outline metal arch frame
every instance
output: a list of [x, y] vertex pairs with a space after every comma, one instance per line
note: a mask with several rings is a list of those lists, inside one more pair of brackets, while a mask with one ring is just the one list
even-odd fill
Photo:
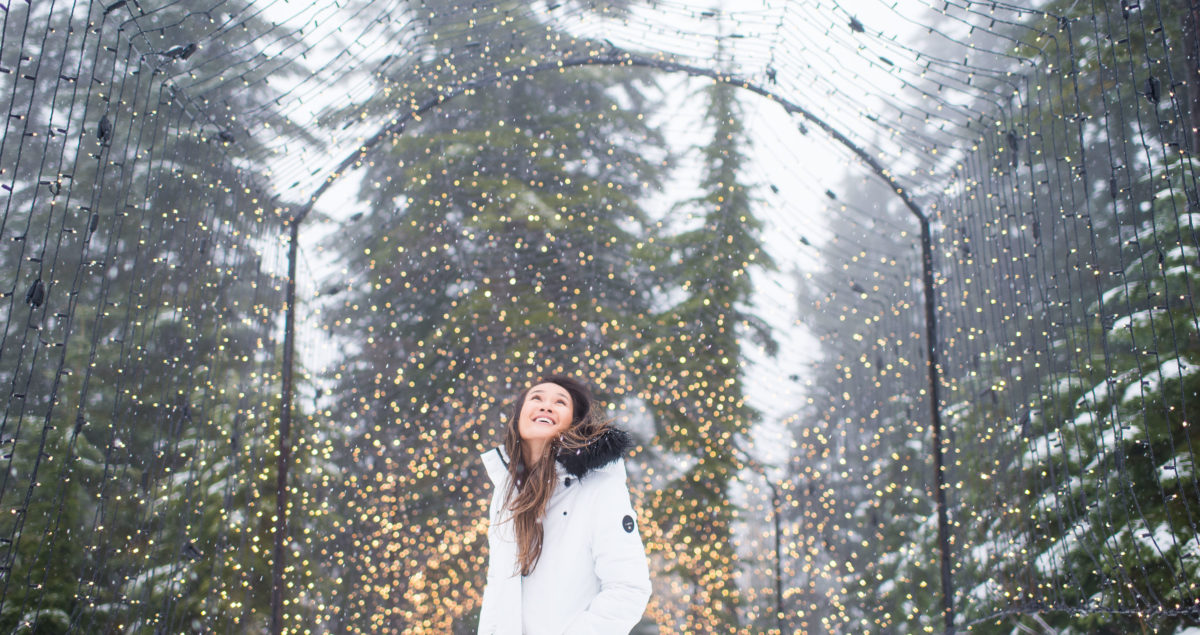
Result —
[[295, 338], [295, 288], [297, 272], [299, 229], [315, 204], [342, 175], [355, 167], [383, 141], [402, 132], [413, 119], [453, 98], [494, 83], [548, 71], [587, 66], [618, 66], [643, 67], [707, 78], [758, 94], [778, 103], [790, 114], [797, 114], [819, 128], [865, 163], [878, 177], [884, 180], [917, 220], [920, 228], [928, 384], [935, 484], [935, 502], [938, 518], [944, 633], [953, 633], [955, 614], [943, 446], [944, 442], [940, 406], [940, 363], [937, 348], [938, 339], [931, 228], [928, 217], [883, 165], [838, 130], [805, 108], [754, 82], [710, 69], [624, 51], [611, 47], [605, 51], [567, 58], [556, 62], [508, 69], [488, 78], [451, 85], [382, 128], [339, 164], [286, 222], [289, 227], [288, 271], [286, 292], [280, 426], [280, 443], [277, 466], [276, 518], [273, 563], [271, 632], [276, 635], [282, 632], [282, 598], [287, 506], [287, 478], [291, 455], [290, 438]]

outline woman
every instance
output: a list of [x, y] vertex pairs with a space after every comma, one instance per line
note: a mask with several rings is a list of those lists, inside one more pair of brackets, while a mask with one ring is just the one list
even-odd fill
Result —
[[622, 456], [632, 444], [626, 432], [610, 426], [592, 408], [590, 391], [580, 382], [562, 375], [543, 378], [520, 394], [507, 425], [504, 445], [481, 455], [494, 487], [489, 516], [489, 568], [478, 632], [499, 635], [626, 635], [640, 619], [651, 593], [647, 563], [626, 484], [626, 472]]

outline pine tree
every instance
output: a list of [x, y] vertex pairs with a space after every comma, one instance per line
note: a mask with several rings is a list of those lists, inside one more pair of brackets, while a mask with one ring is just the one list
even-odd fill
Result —
[[[0, 499], [13, 510], [0, 525], [5, 572], [0, 600], [0, 626], [49, 633], [71, 628], [103, 632], [137, 627], [196, 633], [236, 621], [240, 612], [270, 593], [244, 594], [246, 584], [261, 585], [261, 576], [229, 565], [237, 556], [224, 550], [243, 531], [227, 518], [226, 499], [208, 489], [241, 490], [262, 467], [267, 450], [257, 446], [258, 463], [241, 463], [214, 478], [208, 467], [240, 434], [256, 441], [270, 439], [270, 421], [260, 416], [244, 429], [271, 394], [273, 312], [280, 304], [256, 248], [261, 232], [280, 231], [268, 202], [266, 180], [239, 167], [232, 158], [239, 152], [261, 153], [263, 147], [218, 116], [199, 122], [183, 114], [195, 104], [159, 100], [164, 79], [233, 45], [246, 45], [267, 27], [253, 18], [234, 34], [189, 48], [211, 23], [186, 18], [187, 8], [177, 4], [148, 14], [110, 15], [124, 4], [57, 11], [38, 6], [14, 7], [9, 17], [31, 12], [28, 29], [48, 29], [68, 37], [27, 37], [21, 55], [49, 68], [79, 69], [70, 74], [44, 73], [6, 95], [6, 109], [24, 111], [27, 129], [54, 131], [29, 137], [45, 145], [18, 157], [19, 143], [4, 146], [13, 171], [11, 209], [25, 210], [24, 225], [7, 224], [0, 259], [28, 297], [9, 315], [7, 335], [0, 344], [0, 376], [26, 394], [21, 413], [11, 411], [0, 431], [13, 462], [0, 485]], [[262, 88], [228, 84], [204, 92], [236, 115], [262, 99]], [[115, 25], [118, 18], [154, 34], [131, 41]], [[286, 135], [303, 135], [268, 109], [259, 114]], [[253, 601], [236, 609], [214, 600], [214, 595], [239, 593]], [[33, 358], [25, 354], [31, 333], [42, 348]], [[79, 38], [97, 38], [107, 46], [80, 47]], [[236, 69], [253, 78], [252, 62]], [[242, 497], [245, 514], [258, 504]], [[245, 3], [231, 3], [224, 8], [238, 13]], [[94, 28], [78, 28], [92, 17]]]
[[[368, 165], [360, 195], [367, 210], [338, 237], [338, 256], [353, 278], [326, 286], [342, 288], [329, 321], [331, 336], [344, 344], [345, 357], [334, 379], [339, 411], [344, 413], [344, 455], [353, 461], [349, 484], [362, 494], [344, 502], [341, 513], [350, 521], [337, 538], [338, 563], [347, 569], [342, 628], [361, 632], [380, 627], [455, 631], [472, 628], [480, 601], [486, 556], [485, 511], [491, 491], [477, 454], [498, 443], [511, 397], [541, 373], [557, 370], [583, 374], [611, 402], [630, 390], [625, 355], [634, 350], [652, 279], [633, 256], [647, 223], [641, 196], [658, 182], [657, 135], [642, 114], [647, 112], [637, 75], [623, 70], [583, 68], [525, 75], [483, 86], [425, 113]], [[556, 42], [561, 54], [597, 47], [502, 11], [472, 17], [440, 10], [421, 37], [431, 60], [413, 71], [382, 76], [379, 96], [350, 110], [374, 115], [410, 107], [395, 98], [519, 66], [535, 67], [543, 41]], [[442, 45], [469, 25], [488, 40], [468, 56]]]
[[828, 204], [846, 221], [828, 229], [831, 235], [823, 241], [806, 240], [819, 254], [823, 266], [801, 281], [800, 319], [820, 339], [822, 354], [806, 383], [810, 397], [795, 438], [799, 451], [792, 468], [798, 487], [797, 534], [805, 538], [797, 553], [803, 563], [791, 599], [797, 610], [795, 625], [799, 630], [894, 632], [915, 632], [937, 621], [937, 550], [932, 497], [924, 488], [929, 481], [928, 416], [920, 291], [912, 282], [920, 277], [915, 223], [907, 210], [899, 206], [892, 192], [871, 177], [854, 176], [828, 191]]
[[[1180, 616], [1155, 617], [1155, 607], [1196, 607], [1198, 603], [1195, 526], [1200, 516], [1200, 497], [1193, 468], [1199, 439], [1187, 420], [1200, 405], [1200, 328], [1191, 293], [1200, 282], [1195, 266], [1198, 253], [1194, 214], [1189, 213], [1188, 195], [1195, 192], [1198, 161], [1178, 155], [1148, 169], [1142, 184], [1159, 188], [1150, 203], [1152, 217], [1134, 226], [1136, 232], [1126, 243], [1131, 254], [1120, 276], [1089, 309], [1098, 319], [1058, 342], [1063, 355], [1078, 356], [1068, 348], [1084, 346], [1086, 354], [1079, 365], [1049, 378], [1040, 410], [1036, 412], [1028, 432], [1025, 473], [1033, 526], [1025, 548], [1031, 553], [1029, 597], [1031, 602], [1053, 606], [1137, 607], [1150, 613], [1153, 626], [1169, 632], [1195, 622]], [[1145, 617], [1120, 614], [1099, 614], [1073, 623], [1114, 633], [1142, 627]], [[1053, 624], [1066, 624], [1061, 617], [1046, 618]]]
[[665, 231], [671, 233], [662, 243], [663, 274], [669, 289], [664, 296], [680, 298], [656, 316], [654, 338], [649, 356], [649, 403], [658, 430], [657, 442], [669, 456], [683, 457], [689, 467], [656, 494], [651, 506], [668, 552], [662, 555], [693, 597], [684, 614], [672, 616], [685, 632], [710, 630], [733, 631], [739, 627], [738, 559], [731, 529], [739, 514], [730, 499], [730, 483], [745, 465], [737, 447], [760, 415], [746, 403], [744, 391], [745, 337], [774, 352], [776, 346], [768, 327], [751, 306], [754, 271], [774, 268], [759, 239], [762, 224], [755, 215], [752, 187], [744, 177], [749, 142], [742, 122], [743, 114], [732, 87], [716, 81], [702, 90], [706, 121], [712, 125], [712, 139], [699, 149], [704, 172], [700, 181], [700, 195], [677, 206], [673, 218], [687, 214], [687, 220], [668, 222]]
[[[1158, 282], [1131, 284], [1132, 275], [1148, 278], [1150, 256], [1162, 260], [1188, 233], [1178, 231], [1186, 193], [1195, 193], [1194, 169], [1174, 153], [1193, 141], [1173, 126], [1171, 95], [1156, 89], [1195, 72], [1185, 55], [1183, 8], [1162, 6], [1155, 18], [1164, 27], [1153, 35], [1132, 26], [1142, 19], [1139, 6], [1049, 2], [1017, 32], [1022, 56], [1038, 64], [1075, 67], [1072, 82], [1057, 87], [1036, 81], [1027, 114], [990, 141], [994, 179], [979, 183], [978, 193], [989, 198], [1008, 191], [1031, 192], [1044, 180], [1072, 183], [1061, 202], [1040, 196], [1010, 202], [1012, 220], [974, 215], [948, 235], [946, 258], [958, 262], [960, 288], [946, 289], [951, 296], [990, 297], [1001, 307], [979, 313], [957, 310], [943, 326], [970, 336], [947, 349], [947, 427], [957, 439], [953, 476], [959, 545], [960, 609], [968, 620], [1011, 611], [1038, 612], [1051, 624], [1118, 633], [1137, 626], [1138, 620], [1109, 611], [1183, 602], [1189, 585], [1173, 582], [1182, 572], [1155, 564], [1170, 557], [1170, 548], [1152, 556], [1134, 536], [1140, 517], [1158, 524], [1176, 503], [1188, 509], [1188, 497], [1161, 485], [1148, 464], [1171, 443], [1190, 444], [1173, 432], [1151, 443], [1132, 429], [1158, 407], [1125, 401], [1121, 391], [1137, 380], [1156, 382], [1152, 360], [1190, 359], [1186, 337], [1149, 343], [1152, 333], [1124, 323], [1125, 333], [1112, 330], [1112, 324], [1148, 307], [1139, 295]], [[1190, 282], [1166, 281], [1149, 293], [1190, 294]], [[1156, 399], [1186, 409], [1186, 397], [1158, 393]], [[1079, 166], [1066, 171], [1053, 154], [1070, 153]], [[1151, 619], [1156, 628], [1173, 629], [1179, 621]], [[1096, 610], [1084, 620], [1058, 611]], [[1175, 425], [1168, 417], [1151, 427], [1170, 431]], [[1011, 626], [1003, 619], [994, 628], [1007, 633]]]

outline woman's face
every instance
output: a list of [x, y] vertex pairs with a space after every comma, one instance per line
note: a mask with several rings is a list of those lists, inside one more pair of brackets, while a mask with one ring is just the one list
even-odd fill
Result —
[[566, 389], [554, 383], [542, 383], [532, 387], [527, 394], [518, 419], [518, 431], [523, 441], [548, 441], [557, 437], [569, 427], [572, 421], [574, 408], [572, 398]]

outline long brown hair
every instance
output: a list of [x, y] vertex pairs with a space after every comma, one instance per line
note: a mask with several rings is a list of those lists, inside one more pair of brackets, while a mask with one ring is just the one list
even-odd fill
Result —
[[[549, 375], [538, 380], [521, 392], [516, 401], [506, 429], [505, 447], [509, 457], [509, 485], [504, 504], [511, 511], [518, 551], [518, 563], [522, 575], [529, 575], [536, 566], [541, 554], [544, 532], [542, 521], [557, 480], [555, 458], [560, 449], [578, 449], [586, 446], [607, 428], [608, 422], [593, 412], [591, 391], [583, 382], [564, 375]], [[532, 387], [545, 383], [553, 383], [565, 389], [571, 397], [573, 408], [572, 422], [564, 432], [544, 446], [542, 456], [531, 466], [526, 465], [519, 429], [519, 419], [527, 394]]]

